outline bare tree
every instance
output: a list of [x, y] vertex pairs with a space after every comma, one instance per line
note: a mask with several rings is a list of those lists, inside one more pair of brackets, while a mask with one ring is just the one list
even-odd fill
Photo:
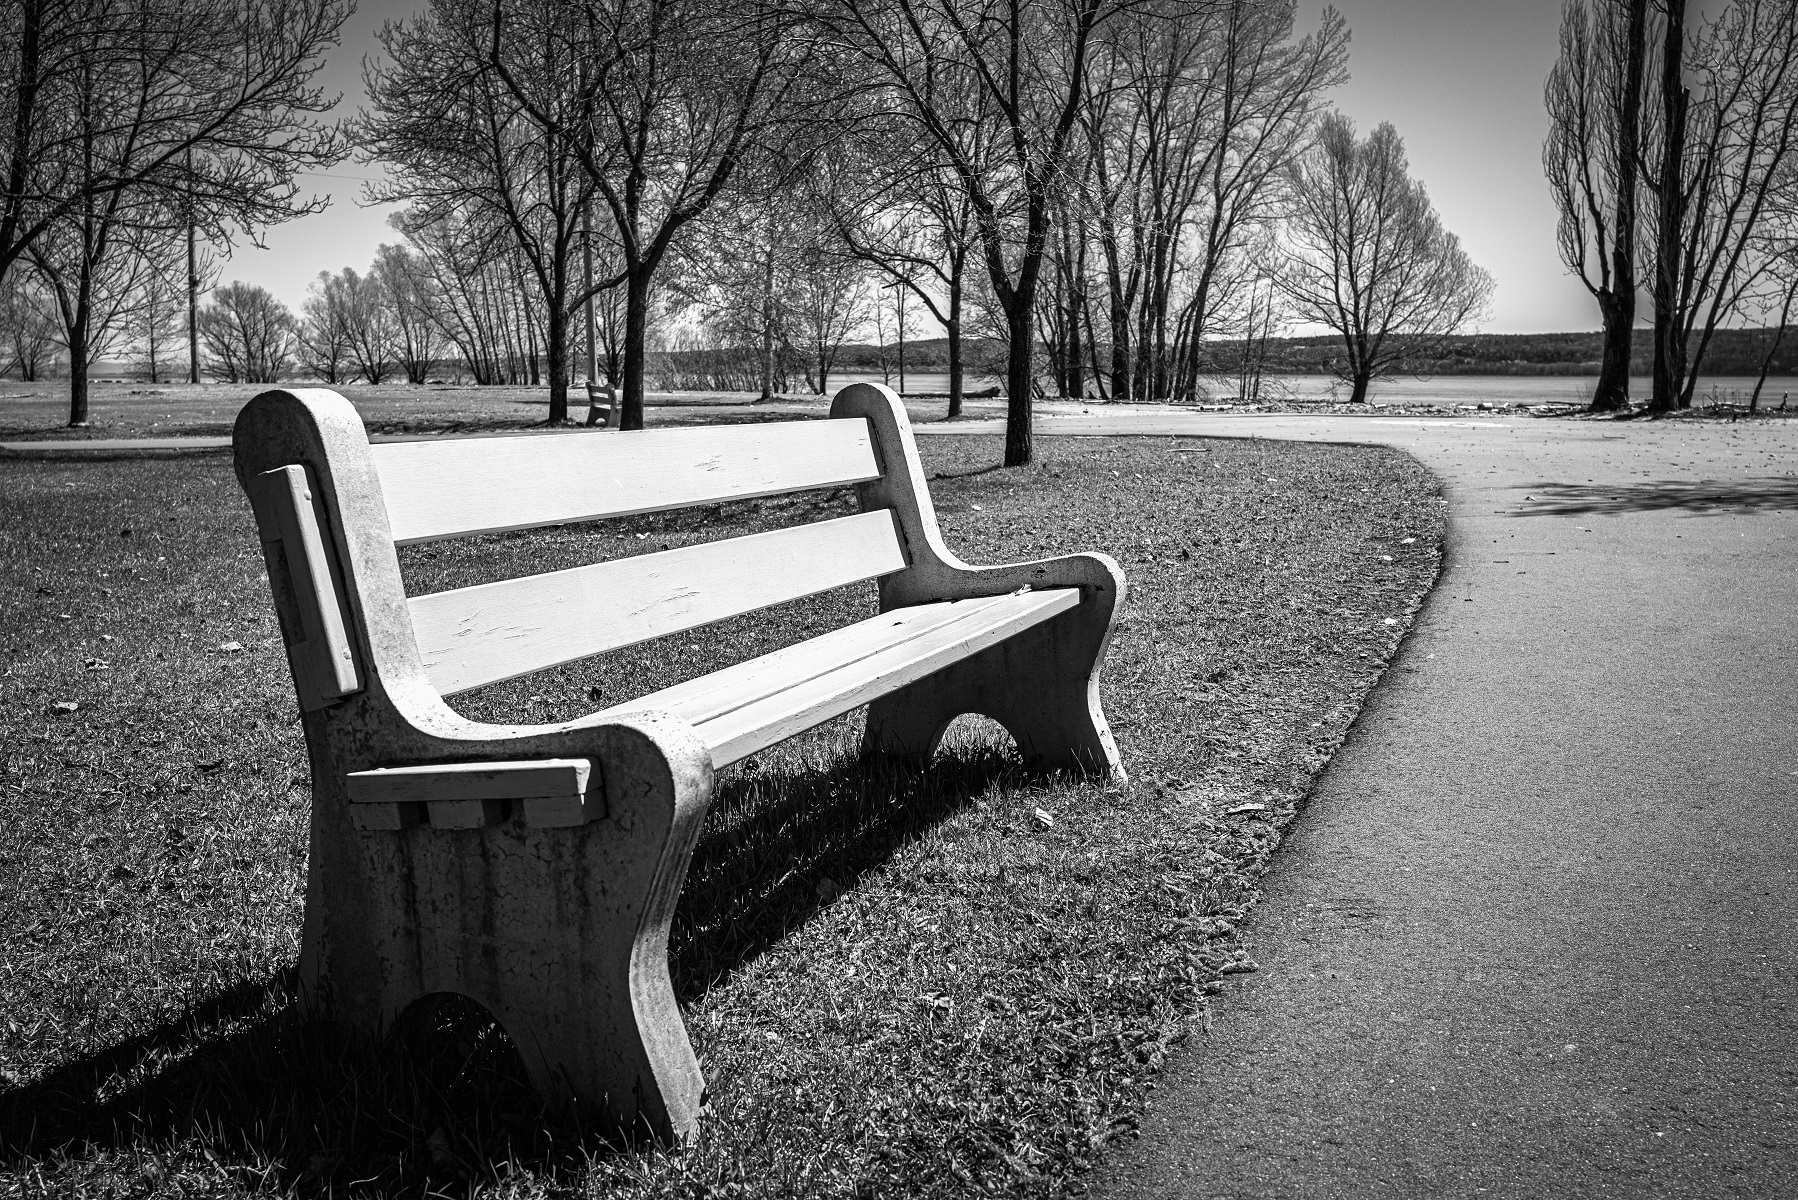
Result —
[[[790, 201], [799, 184], [786, 174], [770, 172], [753, 186], [732, 188], [695, 223], [671, 257], [670, 267], [664, 271], [665, 289], [686, 310], [699, 316], [704, 326], [682, 338], [685, 364], [719, 379], [724, 352], [754, 363], [751, 374], [762, 401], [773, 397], [798, 367], [794, 285], [802, 268], [804, 206]], [[694, 356], [709, 360], [702, 368]]]
[[50, 226], [105, 207], [117, 193], [145, 188], [186, 197], [198, 222], [226, 237], [231, 229], [251, 231], [321, 207], [324, 202], [300, 198], [295, 173], [334, 161], [342, 154], [337, 131], [312, 119], [335, 103], [310, 83], [352, 6], [343, 0], [13, 0], [0, 8], [0, 160], [6, 175], [0, 203], [0, 272], [12, 265]]
[[1655, 278], [1655, 376], [1650, 412], [1658, 414], [1689, 406], [1707, 350], [1717, 329], [1743, 313], [1780, 261], [1760, 235], [1764, 221], [1779, 208], [1781, 183], [1798, 147], [1798, 0], [1735, 0], [1688, 32], [1683, 0], [1665, 0], [1659, 88], [1662, 103], [1658, 121], [1650, 128], [1648, 158], [1659, 158], [1658, 170], [1645, 180], [1653, 198], [1657, 227]]
[[262, 287], [236, 281], [213, 292], [211, 302], [200, 313], [200, 334], [212, 356], [215, 370], [229, 382], [270, 383], [278, 381], [292, 363], [295, 348], [294, 319], [290, 311]]
[[392, 345], [399, 365], [410, 384], [423, 384], [442, 348], [440, 305], [441, 298], [435, 282], [423, 261], [405, 246], [385, 244], [378, 248], [373, 274], [380, 280], [390, 305], [393, 324]]
[[[1282, 179], [1305, 147], [1325, 90], [1346, 81], [1349, 36], [1345, 21], [1326, 7], [1317, 33], [1295, 39], [1295, 4], [1290, 0], [1220, 0], [1215, 16], [1216, 30], [1198, 57], [1192, 109], [1176, 136], [1198, 144], [1188, 159], [1190, 232], [1185, 240], [1191, 276], [1178, 322], [1184, 334], [1168, 392], [1188, 399], [1193, 397], [1207, 339], [1253, 282], [1256, 244], [1275, 212]], [[1183, 204], [1178, 216], [1183, 223], [1188, 213]]]
[[128, 305], [125, 333], [137, 350], [150, 383], [162, 383], [171, 363], [170, 349], [182, 336], [181, 323], [185, 308], [184, 264], [180, 262], [181, 250], [179, 234], [171, 238], [165, 230], [146, 256], [141, 280]]
[[[526, 16], [492, 6], [489, 62], [521, 108], [540, 129], [569, 147], [610, 217], [622, 269], [600, 285], [622, 284], [626, 296], [621, 428], [641, 428], [651, 283], [677, 237], [715, 202], [745, 160], [771, 146], [787, 123], [790, 89], [802, 77], [807, 43], [789, 35], [793, 20], [778, 7], [756, 0], [687, 4], [672, 0], [550, 0]], [[566, 65], [562, 78], [574, 89], [549, 102], [521, 47]]]
[[70, 426], [86, 425], [88, 416], [88, 372], [93, 363], [110, 351], [123, 333], [134, 298], [152, 273], [151, 264], [164, 252], [155, 220], [145, 221], [121, 202], [132, 193], [116, 192], [83, 206], [83, 212], [51, 223], [28, 248], [31, 265], [48, 286], [60, 320], [60, 342], [69, 359]]
[[6, 371], [17, 368], [23, 381], [37, 381], [48, 364], [58, 340], [58, 320], [53, 299], [38, 276], [18, 266], [3, 273], [4, 283], [0, 285], [0, 337], [4, 338], [3, 348], [6, 358]]
[[978, 242], [973, 209], [966, 193], [929, 145], [920, 146], [907, 136], [911, 131], [890, 121], [866, 121], [846, 151], [823, 159], [821, 192], [835, 222], [837, 234], [852, 255], [878, 269], [890, 282], [921, 303], [945, 332], [949, 381], [948, 418], [961, 415], [965, 388], [963, 313], [967, 276]]
[[1031, 462], [1036, 299], [1052, 228], [1053, 211], [1086, 95], [1086, 79], [1098, 31], [1120, 10], [1118, 0], [820, 0], [816, 10], [818, 26], [836, 47], [873, 71], [872, 81], [888, 113], [908, 123], [956, 181], [971, 207], [990, 290], [1006, 319], [1008, 409], [1004, 462], [1011, 467]]
[[433, 0], [430, 14], [384, 27], [380, 36], [388, 61], [371, 67], [367, 82], [375, 110], [360, 122], [367, 156], [398, 165], [385, 182], [369, 189], [375, 199], [413, 201], [409, 219], [414, 227], [445, 220], [476, 206], [506, 232], [539, 294], [549, 378], [551, 424], [567, 420], [569, 318], [586, 294], [576, 260], [592, 185], [580, 162], [577, 141], [591, 136], [581, 117], [590, 98], [581, 91], [582, 66], [566, 38], [556, 36], [558, 7], [509, 9], [477, 0]]
[[[1238, 320], [1253, 277], [1254, 251], [1277, 214], [1285, 174], [1311, 133], [1324, 90], [1345, 80], [1349, 30], [1338, 12], [1326, 7], [1316, 31], [1298, 36], [1294, 0], [1154, 0], [1123, 13], [1102, 36], [1083, 116], [1086, 167], [1079, 203], [1069, 212], [1096, 245], [1094, 283], [1101, 279], [1108, 304], [1100, 322], [1090, 312], [1085, 271], [1065, 271], [1070, 300], [1083, 311], [1062, 314], [1061, 325], [1078, 334], [1098, 326], [1109, 349], [1109, 391], [1118, 398], [1191, 399], [1206, 363], [1208, 338]], [[1063, 255], [1071, 262], [1088, 257], [1078, 238]]]
[[348, 303], [345, 296], [342, 276], [333, 276], [329, 271], [321, 271], [309, 288], [295, 332], [295, 356], [302, 369], [324, 382], [334, 385], [345, 381], [350, 368], [352, 341]]
[[868, 320], [872, 298], [864, 264], [821, 238], [800, 249], [798, 270], [792, 278], [789, 308], [795, 330], [808, 359], [807, 377], [817, 395], [827, 394], [830, 374], [844, 342]]
[[478, 205], [422, 218], [411, 209], [395, 216], [394, 223], [409, 240], [416, 265], [428, 279], [430, 306], [426, 311], [439, 336], [453, 346], [467, 371], [479, 385], [525, 382], [529, 378], [527, 318], [532, 301], [518, 285], [523, 272], [514, 260], [518, 252], [507, 229], [491, 214]]
[[1567, 0], [1562, 15], [1559, 56], [1544, 88], [1550, 128], [1543, 150], [1544, 168], [1559, 215], [1557, 236], [1561, 258], [1599, 304], [1604, 334], [1601, 369], [1590, 407], [1595, 411], [1614, 411], [1627, 406], [1638, 279], [1636, 250], [1648, 9], [1648, 0]]
[[362, 378], [371, 385], [379, 385], [394, 368], [394, 322], [389, 297], [376, 272], [361, 275], [346, 266], [339, 276], [350, 356]]
[[1405, 360], [1428, 356], [1483, 311], [1493, 290], [1490, 276], [1472, 263], [1455, 236], [1444, 230], [1421, 183], [1410, 179], [1402, 142], [1391, 124], [1382, 122], [1366, 139], [1357, 139], [1351, 121], [1333, 112], [1321, 122], [1317, 142], [1291, 173], [1292, 206], [1285, 233], [1286, 262], [1277, 280], [1299, 319], [1325, 325], [1341, 337], [1345, 356], [1338, 374], [1352, 385], [1351, 402], [1366, 402], [1370, 382], [1397, 369]]
[[1752, 300], [1753, 309], [1763, 324], [1771, 317], [1766, 350], [1762, 358], [1750, 402], [1750, 412], [1756, 411], [1766, 379], [1787, 335], [1790, 321], [1798, 307], [1798, 156], [1790, 156], [1780, 165], [1775, 177], [1772, 199], [1765, 217], [1756, 233], [1754, 252], [1765, 265], [1764, 282]]

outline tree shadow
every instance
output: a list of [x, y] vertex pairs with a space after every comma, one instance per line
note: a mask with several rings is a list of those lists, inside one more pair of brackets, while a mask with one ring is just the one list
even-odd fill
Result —
[[1685, 510], [1694, 515], [1798, 510], [1798, 477], [1766, 477], [1735, 482], [1672, 480], [1612, 485], [1543, 482], [1519, 487], [1527, 496], [1517, 516], [1570, 515], [1619, 515], [1632, 512]]
[[[62, 1065], [32, 1083], [0, 1090], [0, 1169], [53, 1172], [62, 1155], [88, 1160], [82, 1177], [96, 1187], [129, 1193], [161, 1190], [165, 1159], [192, 1158], [195, 1144], [241, 1187], [315, 1196], [362, 1188], [417, 1195], [448, 1185], [499, 1184], [511, 1164], [557, 1176], [578, 1172], [598, 1154], [627, 1147], [631, 1140], [582, 1121], [581, 1113], [548, 1113], [530, 1087], [514, 1046], [484, 1009], [459, 997], [436, 998], [392, 1035], [372, 1043], [303, 1017], [293, 971], [246, 981], [145, 1033]], [[941, 756], [927, 764], [858, 759], [796, 772], [740, 767], [722, 780], [681, 897], [671, 938], [670, 970], [683, 1005], [697, 1001], [719, 980], [752, 961], [902, 846], [1019, 769], [1015, 757], [992, 750]]]

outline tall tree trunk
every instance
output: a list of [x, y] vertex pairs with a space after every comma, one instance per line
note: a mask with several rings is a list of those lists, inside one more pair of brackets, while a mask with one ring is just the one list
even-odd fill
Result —
[[1352, 377], [1352, 389], [1349, 403], [1362, 404], [1367, 403], [1371, 373], [1366, 367], [1356, 369]]
[[69, 424], [72, 428], [89, 425], [89, 378], [88, 374], [89, 340], [87, 332], [88, 318], [87, 306], [83, 302], [78, 309], [79, 314], [75, 328], [69, 330], [70, 413]]
[[1125, 293], [1115, 231], [1108, 219], [1101, 219], [1101, 240], [1106, 262], [1107, 296], [1107, 314], [1110, 332], [1110, 398], [1116, 402], [1130, 399], [1130, 305]]
[[529, 384], [534, 387], [542, 385], [541, 368], [542, 359], [537, 342], [538, 323], [527, 301], [525, 308], [526, 358]]
[[200, 365], [197, 320], [197, 308], [199, 289], [199, 279], [197, 269], [196, 231], [190, 220], [187, 230], [187, 331], [189, 355], [189, 382], [197, 385], [200, 381]]
[[1672, 411], [1678, 404], [1683, 372], [1683, 325], [1677, 309], [1681, 278], [1681, 248], [1685, 201], [1683, 174], [1688, 96], [1682, 80], [1683, 65], [1685, 0], [1665, 0], [1667, 14], [1662, 60], [1663, 151], [1658, 181], [1659, 215], [1655, 288], [1655, 345], [1653, 391], [1648, 411], [1658, 416]]
[[761, 341], [761, 375], [759, 401], [770, 401], [774, 394], [774, 284], [775, 266], [772, 221], [770, 221], [764, 256], [762, 286]]
[[1618, 411], [1628, 405], [1632, 342], [1636, 303], [1635, 237], [1641, 95], [1646, 53], [1646, 0], [1629, 0], [1624, 91], [1620, 98], [1618, 168], [1611, 292], [1599, 298], [1604, 321], [1604, 344], [1600, 376], [1590, 408], [1596, 412]]
[[906, 392], [905, 327], [905, 291], [902, 287], [895, 289], [898, 342], [897, 351], [898, 383], [898, 393], [902, 398]]
[[650, 271], [639, 266], [631, 269], [626, 279], [626, 305], [622, 408], [620, 422], [621, 430], [638, 430], [644, 428], [645, 369]]
[[594, 282], [594, 267], [592, 245], [591, 206], [590, 201], [583, 207], [583, 287], [586, 295], [584, 306], [587, 381], [591, 385], [597, 385], [599, 365], [596, 312], [597, 300]]
[[1034, 290], [1020, 287], [1015, 293], [1006, 313], [1009, 338], [1007, 369], [1008, 413], [1003, 464], [1008, 467], [1028, 465], [1033, 458], [1033, 318]]
[[1071, 281], [1068, 297], [1065, 358], [1066, 384], [1065, 394], [1074, 399], [1082, 399], [1085, 389], [1084, 372], [1084, 350], [1081, 338], [1081, 316], [1084, 302], [1078, 269]]
[[1131, 397], [1130, 352], [1131, 348], [1129, 310], [1114, 283], [1109, 301], [1110, 307], [1109, 313], [1112, 341], [1110, 362], [1111, 384], [1111, 396], [1114, 401], [1128, 401]]
[[[1632, 357], [1632, 338], [1635, 315], [1634, 278], [1631, 270], [1628, 292], [1616, 289], [1598, 297], [1603, 321], [1603, 339], [1600, 374], [1589, 409], [1593, 412], [1619, 411], [1627, 406]], [[1616, 259], [1621, 265], [1622, 259], [1620, 251]]]
[[548, 424], [554, 426], [568, 421], [568, 387], [569, 379], [567, 345], [567, 319], [566, 306], [557, 299], [546, 305], [546, 344], [549, 385], [549, 407]]
[[955, 419], [961, 415], [964, 395], [964, 374], [961, 324], [962, 290], [964, 258], [961, 251], [952, 256], [949, 295], [949, 319], [945, 326], [948, 356], [949, 386], [948, 419]]

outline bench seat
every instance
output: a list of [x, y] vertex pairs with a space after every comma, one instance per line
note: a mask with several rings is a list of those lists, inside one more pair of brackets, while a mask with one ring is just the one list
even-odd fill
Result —
[[880, 615], [604, 711], [608, 718], [646, 711], [664, 711], [691, 723], [710, 752], [715, 768], [731, 763], [927, 676], [1078, 604], [1078, 589], [1055, 589], [919, 605]]

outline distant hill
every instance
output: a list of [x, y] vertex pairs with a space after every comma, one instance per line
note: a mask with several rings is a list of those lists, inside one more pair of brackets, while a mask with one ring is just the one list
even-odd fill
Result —
[[[1600, 331], [1569, 333], [1466, 335], [1452, 339], [1444, 356], [1407, 364], [1410, 373], [1440, 374], [1597, 376], [1603, 340]], [[1774, 332], [1770, 329], [1718, 330], [1706, 352], [1705, 375], [1756, 375]], [[1332, 337], [1273, 338], [1269, 343], [1270, 373], [1323, 374], [1340, 354], [1340, 341]], [[905, 343], [906, 369], [919, 372], [939, 372], [947, 370], [947, 340], [940, 338]], [[970, 374], [1003, 371], [1003, 350], [997, 342], [971, 339], [965, 345]], [[836, 369], [843, 372], [880, 371], [881, 350], [878, 346], [857, 344], [843, 347]], [[1770, 373], [1778, 375], [1798, 374], [1798, 326], [1788, 326]], [[1634, 331], [1631, 373], [1644, 376], [1652, 373], [1652, 330]], [[1241, 342], [1221, 341], [1210, 343], [1213, 370], [1234, 371], [1240, 364]], [[884, 350], [889, 366], [897, 363], [896, 348], [890, 345]]]
[[[1602, 350], [1602, 333], [1596, 332], [1505, 335], [1479, 334], [1453, 338], [1443, 356], [1408, 364], [1410, 370], [1425, 374], [1540, 375], [1598, 375]], [[1775, 334], [1772, 329], [1718, 330], [1705, 352], [1705, 375], [1756, 375]], [[1275, 339], [1269, 346], [1272, 369], [1283, 373], [1322, 373], [1341, 354], [1339, 340], [1327, 337]], [[1770, 369], [1773, 374], [1788, 375], [1798, 371], [1798, 327], [1788, 327]], [[1632, 338], [1632, 374], [1647, 375], [1652, 372], [1653, 354], [1652, 330], [1638, 329]], [[1231, 369], [1239, 359], [1241, 343], [1218, 343], [1215, 353], [1221, 367]]]

